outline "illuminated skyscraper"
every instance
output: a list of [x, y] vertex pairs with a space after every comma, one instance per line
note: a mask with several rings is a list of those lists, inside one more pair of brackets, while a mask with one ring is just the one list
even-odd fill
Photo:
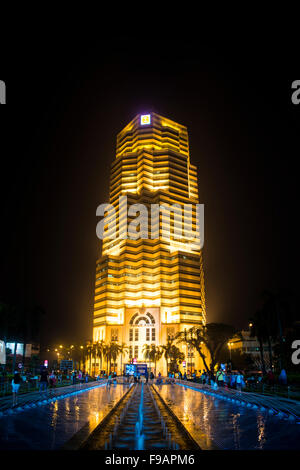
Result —
[[[165, 206], [191, 204], [195, 207], [198, 201], [197, 169], [190, 161], [188, 135], [186, 127], [154, 113], [136, 116], [117, 136], [116, 157], [112, 165], [110, 183], [110, 203], [116, 208], [116, 238], [112, 238], [109, 230], [103, 241], [101, 258], [97, 261], [94, 316], [93, 323], [93, 341], [113, 341], [124, 342], [129, 348], [128, 353], [123, 359], [123, 364], [133, 358], [140, 362], [145, 362], [143, 355], [143, 345], [161, 345], [178, 332], [206, 322], [203, 267], [201, 250], [194, 245], [187, 236], [179, 238], [174, 235], [177, 229], [175, 214], [172, 219], [174, 234], [164, 234], [163, 211], [158, 220], [154, 235], [150, 235], [150, 228], [142, 237], [135, 240], [124, 237], [126, 227], [133, 218], [119, 201], [120, 196], [127, 196], [127, 210], [134, 204], [144, 204], [150, 210], [153, 204]], [[190, 351], [190, 358], [185, 345], [180, 346], [186, 356], [187, 365], [191, 368], [201, 368], [200, 360]], [[190, 214], [190, 220], [194, 229], [196, 218], [194, 208]], [[159, 366], [161, 371], [165, 372], [164, 360]]]

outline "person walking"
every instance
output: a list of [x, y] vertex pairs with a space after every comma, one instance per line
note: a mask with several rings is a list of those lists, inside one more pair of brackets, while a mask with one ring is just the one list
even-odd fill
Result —
[[232, 389], [236, 388], [236, 374], [233, 372], [231, 372], [230, 376], [230, 380], [229, 385], [230, 383], [230, 388], [234, 388]]
[[83, 374], [81, 370], [79, 370], [78, 375], [78, 379], [81, 386], [83, 382]]
[[13, 406], [16, 406], [18, 403], [18, 394], [20, 386], [22, 380], [18, 371], [15, 371], [13, 379], [11, 384], [12, 384], [13, 403]]
[[267, 374], [267, 379], [269, 386], [274, 386], [275, 381], [275, 377], [271, 369], [270, 369]]
[[216, 377], [217, 383], [219, 387], [223, 387], [224, 385], [224, 372], [222, 368], [219, 368], [216, 374]]
[[55, 370], [52, 370], [51, 375], [49, 377], [49, 386], [51, 393], [55, 389], [56, 383], [56, 377], [54, 371]]
[[285, 385], [287, 385], [287, 375], [285, 369], [282, 369], [281, 371], [278, 379], [280, 384]]
[[47, 394], [48, 380], [48, 371], [46, 367], [44, 366], [42, 366], [40, 377], [40, 381], [39, 379], [40, 385], [40, 393], [46, 392]]
[[110, 387], [112, 383], [112, 374], [110, 373], [107, 380], [107, 385], [106, 383], [107, 387], [111, 388]]
[[237, 389], [239, 393], [241, 393], [243, 382], [243, 374], [239, 371], [236, 377], [236, 389]]
[[145, 375], [146, 383], [148, 383], [149, 376], [148, 371], [149, 370], [146, 370]]

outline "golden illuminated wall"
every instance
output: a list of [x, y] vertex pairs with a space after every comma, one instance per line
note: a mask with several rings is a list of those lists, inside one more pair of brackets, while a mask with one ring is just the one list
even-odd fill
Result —
[[[165, 237], [161, 213], [158, 226], [159, 239], [146, 239], [109, 239], [109, 232], [103, 242], [102, 257], [97, 261], [94, 318], [94, 340], [103, 339], [111, 340], [108, 333], [114, 325], [119, 325], [118, 340], [128, 343], [129, 326], [128, 309], [156, 308], [159, 313], [156, 322], [157, 334], [154, 342], [161, 345], [167, 336], [167, 325], [175, 325], [177, 330], [205, 322], [205, 303], [202, 255], [191, 243], [189, 238], [183, 238], [179, 241], [173, 236], [169, 240]], [[117, 229], [121, 232], [130, 220], [118, 204], [119, 196], [126, 195], [128, 199], [128, 205], [142, 203], [150, 209], [150, 204], [198, 204], [197, 169], [190, 162], [187, 128], [152, 112], [150, 124], [141, 125], [141, 115], [137, 116], [117, 135], [116, 158], [112, 165], [110, 183], [110, 202], [116, 208], [117, 220]], [[196, 215], [194, 209], [190, 215], [194, 231], [196, 227]]]

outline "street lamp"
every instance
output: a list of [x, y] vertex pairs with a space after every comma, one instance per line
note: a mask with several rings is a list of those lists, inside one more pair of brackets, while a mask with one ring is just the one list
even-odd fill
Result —
[[229, 341], [228, 345], [230, 353], [230, 362], [231, 360], [231, 346], [234, 344], [230, 342]]

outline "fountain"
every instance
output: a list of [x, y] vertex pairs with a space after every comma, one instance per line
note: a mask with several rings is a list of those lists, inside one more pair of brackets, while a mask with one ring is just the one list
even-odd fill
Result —
[[138, 410], [138, 420], [135, 425], [135, 450], [144, 450], [144, 435], [142, 431], [143, 431], [143, 411], [144, 391], [144, 384], [142, 381], [141, 389], [140, 402]]

